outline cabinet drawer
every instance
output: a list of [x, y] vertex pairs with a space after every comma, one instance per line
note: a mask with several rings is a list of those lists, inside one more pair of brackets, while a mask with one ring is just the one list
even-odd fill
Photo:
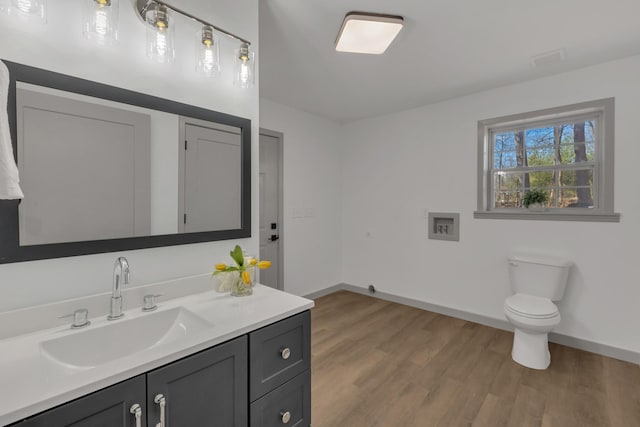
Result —
[[310, 368], [310, 313], [307, 311], [256, 331], [249, 334], [250, 364], [250, 400], [253, 401]]
[[311, 378], [310, 369], [303, 373], [251, 404], [250, 411], [250, 427], [307, 427], [311, 425]]

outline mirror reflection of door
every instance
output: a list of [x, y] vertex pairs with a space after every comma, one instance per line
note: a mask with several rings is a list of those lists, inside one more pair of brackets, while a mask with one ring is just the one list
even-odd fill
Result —
[[260, 218], [259, 223], [260, 245], [260, 260], [271, 260], [271, 268], [260, 271], [260, 283], [278, 289], [283, 289], [281, 269], [282, 263], [282, 254], [281, 247], [282, 243], [281, 204], [281, 175], [281, 154], [282, 134], [261, 129], [259, 143], [259, 180]]
[[184, 198], [181, 202], [179, 220], [182, 224], [181, 231], [186, 233], [217, 230], [229, 230], [240, 228], [242, 203], [241, 199], [242, 165], [241, 133], [239, 128], [196, 120], [183, 118], [184, 132], [184, 167], [183, 192]]

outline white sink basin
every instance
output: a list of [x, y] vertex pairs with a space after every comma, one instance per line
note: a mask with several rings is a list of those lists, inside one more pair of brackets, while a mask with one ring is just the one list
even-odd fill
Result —
[[43, 354], [54, 361], [67, 367], [85, 369], [91, 368], [136, 353], [151, 349], [212, 327], [212, 324], [183, 308], [178, 307], [169, 310], [146, 314], [130, 319], [125, 318], [108, 322], [101, 326], [74, 333], [61, 337], [42, 342], [40, 348]]

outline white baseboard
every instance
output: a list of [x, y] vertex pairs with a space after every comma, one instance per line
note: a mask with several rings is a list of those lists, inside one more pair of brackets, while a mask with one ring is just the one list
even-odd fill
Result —
[[[377, 291], [373, 294], [365, 288], [344, 283], [340, 283], [325, 289], [308, 294], [305, 298], [314, 299], [342, 290], [348, 291], [433, 312], [508, 331], [513, 331], [513, 327], [508, 321], [487, 316], [447, 307], [384, 292]], [[549, 341], [570, 347], [606, 356], [640, 365], [640, 353], [629, 350], [553, 332], [549, 334]]]

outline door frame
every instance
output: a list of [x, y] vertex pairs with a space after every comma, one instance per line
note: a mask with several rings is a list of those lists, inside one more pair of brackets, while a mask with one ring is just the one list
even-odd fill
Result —
[[278, 229], [280, 238], [279, 239], [278, 264], [278, 289], [285, 291], [284, 274], [284, 257], [285, 235], [284, 212], [284, 133], [259, 127], [259, 136], [263, 135], [275, 138], [278, 140], [278, 160], [279, 164], [278, 179], [279, 205], [278, 203], [278, 216], [277, 221], [279, 225]]

